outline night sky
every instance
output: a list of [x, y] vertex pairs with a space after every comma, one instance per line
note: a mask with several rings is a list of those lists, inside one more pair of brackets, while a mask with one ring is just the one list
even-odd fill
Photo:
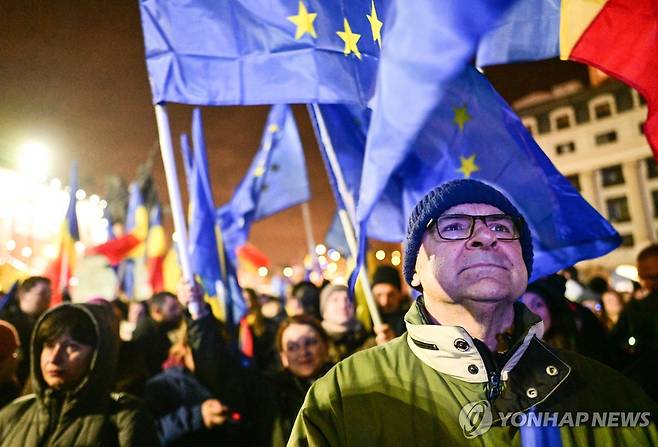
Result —
[[[50, 143], [55, 157], [51, 172], [65, 182], [71, 159], [80, 161], [80, 185], [90, 193], [104, 194], [105, 177], [115, 174], [129, 180], [135, 178], [136, 166], [147, 159], [150, 150], [157, 142], [157, 131], [145, 66], [138, 1], [61, 1], [3, 0], [0, 6], [0, 165], [12, 166], [16, 146], [28, 139], [40, 139]], [[216, 204], [224, 203], [242, 178], [258, 146], [268, 107], [219, 107], [203, 109], [209, 160]], [[586, 68], [567, 62], [547, 61], [492, 68], [486, 72], [500, 93], [510, 102], [534, 90], [550, 89], [553, 84], [575, 78], [586, 81]], [[306, 250], [300, 207], [295, 207], [258, 223], [253, 227], [251, 241], [268, 255], [275, 265], [299, 262]], [[305, 149], [313, 199], [310, 203], [315, 240], [321, 242], [329, 225], [335, 206], [304, 106], [294, 106], [295, 113]], [[191, 107], [170, 105], [169, 110], [174, 138], [189, 127]], [[163, 168], [158, 156], [153, 173], [162, 199], [167, 202]]]

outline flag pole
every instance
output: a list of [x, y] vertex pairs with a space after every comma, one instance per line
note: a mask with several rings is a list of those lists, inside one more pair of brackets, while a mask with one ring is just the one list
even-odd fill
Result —
[[[356, 209], [353, 198], [348, 189], [340, 166], [318, 105], [316, 102], [311, 104], [313, 113], [315, 116], [321, 141], [319, 146], [324, 147], [328, 162], [336, 181], [338, 192], [344, 204], [346, 209], [339, 209], [339, 216], [344, 233], [353, 259], [357, 259], [358, 250], [356, 236], [354, 230], [354, 225], [349, 215], [356, 216]], [[368, 309], [374, 326], [379, 326], [383, 323], [371, 289], [371, 285], [367, 273], [361, 273], [358, 278], [363, 288]]]
[[175, 162], [171, 133], [167, 111], [165, 104], [157, 104], [154, 106], [158, 130], [161, 153], [166, 176], [167, 186], [174, 223], [174, 227], [177, 235], [178, 253], [181, 264], [182, 275], [185, 280], [191, 281], [193, 278], [189, 256], [187, 249], [187, 232]]
[[315, 250], [315, 242], [313, 234], [311, 217], [308, 202], [302, 202], [301, 207], [303, 220], [306, 236], [309, 253], [314, 265], [317, 259], [317, 256]]

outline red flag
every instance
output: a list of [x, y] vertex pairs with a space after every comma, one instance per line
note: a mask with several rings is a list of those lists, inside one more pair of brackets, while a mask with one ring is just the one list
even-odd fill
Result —
[[608, 0], [580, 37], [569, 55], [570, 59], [594, 66], [634, 88], [644, 97], [648, 106], [648, 117], [644, 126], [644, 132], [655, 157], [658, 161], [658, 2], [654, 0]]

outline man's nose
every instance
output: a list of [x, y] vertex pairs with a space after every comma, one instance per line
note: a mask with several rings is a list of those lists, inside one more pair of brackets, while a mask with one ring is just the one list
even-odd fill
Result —
[[496, 236], [494, 232], [486, 226], [485, 222], [477, 220], [474, 225], [473, 234], [467, 243], [470, 248], [492, 248], [496, 246], [498, 241]]

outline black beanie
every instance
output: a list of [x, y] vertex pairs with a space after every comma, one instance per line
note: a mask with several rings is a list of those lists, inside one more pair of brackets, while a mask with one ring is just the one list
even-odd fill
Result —
[[[488, 204], [497, 208], [516, 219], [520, 236], [522, 254], [529, 279], [532, 273], [533, 257], [532, 240], [530, 230], [524, 218], [513, 204], [500, 192], [494, 188], [480, 181], [471, 179], [460, 179], [446, 182], [438, 186], [421, 199], [416, 205], [409, 219], [405, 248], [403, 270], [405, 280], [411, 285], [417, 257], [427, 225], [432, 218], [437, 218], [447, 210], [454, 206], [467, 203], [475, 203]], [[420, 290], [420, 286], [415, 288]]]
[[377, 267], [373, 277], [372, 286], [373, 287], [378, 284], [383, 284], [381, 283], [389, 284], [395, 287], [399, 290], [401, 290], [401, 281], [400, 274], [396, 268], [391, 266], [386, 265], [382, 265]]

